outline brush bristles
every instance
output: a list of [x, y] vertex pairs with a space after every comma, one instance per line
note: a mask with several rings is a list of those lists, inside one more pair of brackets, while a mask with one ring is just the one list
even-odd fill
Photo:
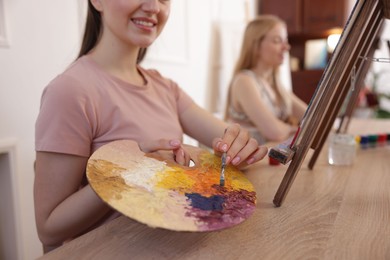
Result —
[[275, 147], [270, 149], [268, 156], [278, 161], [283, 164], [286, 164], [291, 161], [292, 158], [295, 152], [287, 146], [286, 145], [282, 145], [282, 146]]

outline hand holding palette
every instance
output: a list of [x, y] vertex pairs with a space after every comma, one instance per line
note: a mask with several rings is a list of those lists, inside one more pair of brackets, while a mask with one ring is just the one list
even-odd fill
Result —
[[112, 142], [101, 147], [90, 157], [87, 167], [87, 177], [91, 186], [100, 198], [112, 207], [126, 216], [152, 227], [156, 227], [179, 231], [190, 231], [197, 232], [218, 230], [231, 227], [244, 221], [254, 212], [256, 201], [256, 194], [252, 185], [242, 172], [230, 165], [226, 167], [224, 187], [219, 185], [220, 180], [221, 158], [205, 150], [195, 147], [190, 148], [191, 157], [195, 162], [195, 166], [191, 167], [182, 166], [172, 161], [166, 160], [154, 154], [146, 154], [139, 150], [138, 146], [134, 141], [123, 140]]

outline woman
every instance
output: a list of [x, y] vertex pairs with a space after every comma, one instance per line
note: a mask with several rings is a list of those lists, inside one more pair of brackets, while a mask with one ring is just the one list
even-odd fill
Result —
[[250, 22], [247, 26], [245, 31], [240, 55], [234, 70], [233, 77], [229, 89], [225, 117], [228, 122], [238, 123], [249, 130], [259, 143], [264, 143], [270, 141], [280, 142], [285, 140], [297, 130], [297, 121], [302, 118], [308, 106], [292, 93], [289, 92], [284, 89], [279, 79], [278, 69], [283, 62], [285, 54], [290, 48], [287, 38], [287, 31], [285, 23], [277, 17], [272, 15], [262, 15]]
[[115, 140], [128, 139], [137, 142], [143, 152], [165, 152], [165, 156], [183, 165], [188, 165], [191, 158], [181, 142], [184, 133], [213, 148], [217, 155], [227, 151], [227, 161], [239, 167], [256, 162], [263, 158], [267, 152], [266, 147], [259, 147], [257, 142], [249, 136], [248, 132], [237, 125], [230, 126], [214, 117], [198, 106], [172, 81], [160, 75], [157, 71], [144, 69], [138, 64], [144, 53], [145, 48], [154, 42], [166, 24], [170, 10], [170, 0], [140, 0], [134, 1], [112, 0], [90, 0], [86, 28], [79, 58], [46, 87], [42, 96], [40, 112], [36, 124], [36, 171], [34, 187], [35, 214], [38, 233], [46, 252], [120, 215], [99, 199], [86, 180], [85, 172], [88, 159], [93, 152], [102, 145]]

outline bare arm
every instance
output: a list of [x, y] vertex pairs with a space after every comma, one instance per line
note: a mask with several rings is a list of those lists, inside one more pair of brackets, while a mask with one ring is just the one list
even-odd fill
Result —
[[269, 140], [274, 141], [282, 141], [286, 139], [294, 133], [297, 129], [277, 118], [264, 102], [257, 88], [256, 83], [253, 78], [242, 73], [234, 82], [232, 86], [232, 97], [238, 102], [245, 113], [255, 125], [260, 133]]
[[185, 110], [180, 116], [180, 120], [182, 123], [183, 129], [186, 134], [192, 137], [208, 147], [212, 147], [212, 143], [214, 138], [218, 136], [222, 136], [225, 130], [229, 125], [225, 122], [220, 120], [213, 115], [207, 111], [203, 109], [194, 103], [191, 107]]
[[292, 101], [292, 112], [293, 116], [300, 120], [303, 118], [305, 112], [306, 112], [308, 105], [293, 93], [291, 93]]
[[[65, 154], [45, 152], [37, 152], [36, 159], [36, 168], [34, 188], [34, 197], [36, 221], [38, 233], [39, 237], [45, 248], [52, 249], [60, 245], [65, 241], [75, 237], [81, 234], [100, 223], [104, 216], [110, 212], [110, 208], [98, 197], [89, 185], [81, 188], [81, 184], [84, 177], [88, 158]], [[189, 158], [185, 153], [179, 140], [155, 140], [139, 144], [141, 150], [145, 152], [165, 151], [180, 164], [188, 164]]]
[[98, 197], [89, 185], [80, 189], [88, 158], [78, 156], [55, 153], [37, 152], [36, 163], [36, 168], [34, 188], [34, 197], [36, 221], [38, 234], [42, 242], [45, 246], [54, 246], [59, 245], [63, 242], [78, 235], [99, 221], [103, 216], [109, 212], [109, 207], [101, 200]]
[[237, 124], [231, 125], [226, 124], [224, 121], [220, 120], [205, 110], [195, 104], [194, 104], [180, 115], [180, 119], [185, 133], [206, 145], [213, 148], [217, 155], [222, 153], [220, 152], [227, 152], [227, 162], [237, 166], [244, 167], [248, 164], [254, 163], [264, 158], [267, 153], [267, 147], [259, 147], [257, 141], [249, 136], [248, 131], [242, 128]]

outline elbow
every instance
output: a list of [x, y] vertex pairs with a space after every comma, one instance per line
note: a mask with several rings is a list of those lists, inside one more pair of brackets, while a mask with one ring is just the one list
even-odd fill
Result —
[[45, 254], [47, 251], [47, 249], [51, 249], [51, 250], [60, 246], [63, 244], [63, 241], [59, 241], [58, 239], [53, 239], [55, 238], [46, 235], [40, 234], [38, 234], [39, 239], [41, 242], [44, 248]]
[[54, 249], [62, 245], [65, 239], [61, 237], [60, 237], [49, 230], [48, 230], [43, 227], [39, 227], [41, 226], [37, 225], [37, 231], [38, 237], [42, 244], [44, 249], [45, 253]]

